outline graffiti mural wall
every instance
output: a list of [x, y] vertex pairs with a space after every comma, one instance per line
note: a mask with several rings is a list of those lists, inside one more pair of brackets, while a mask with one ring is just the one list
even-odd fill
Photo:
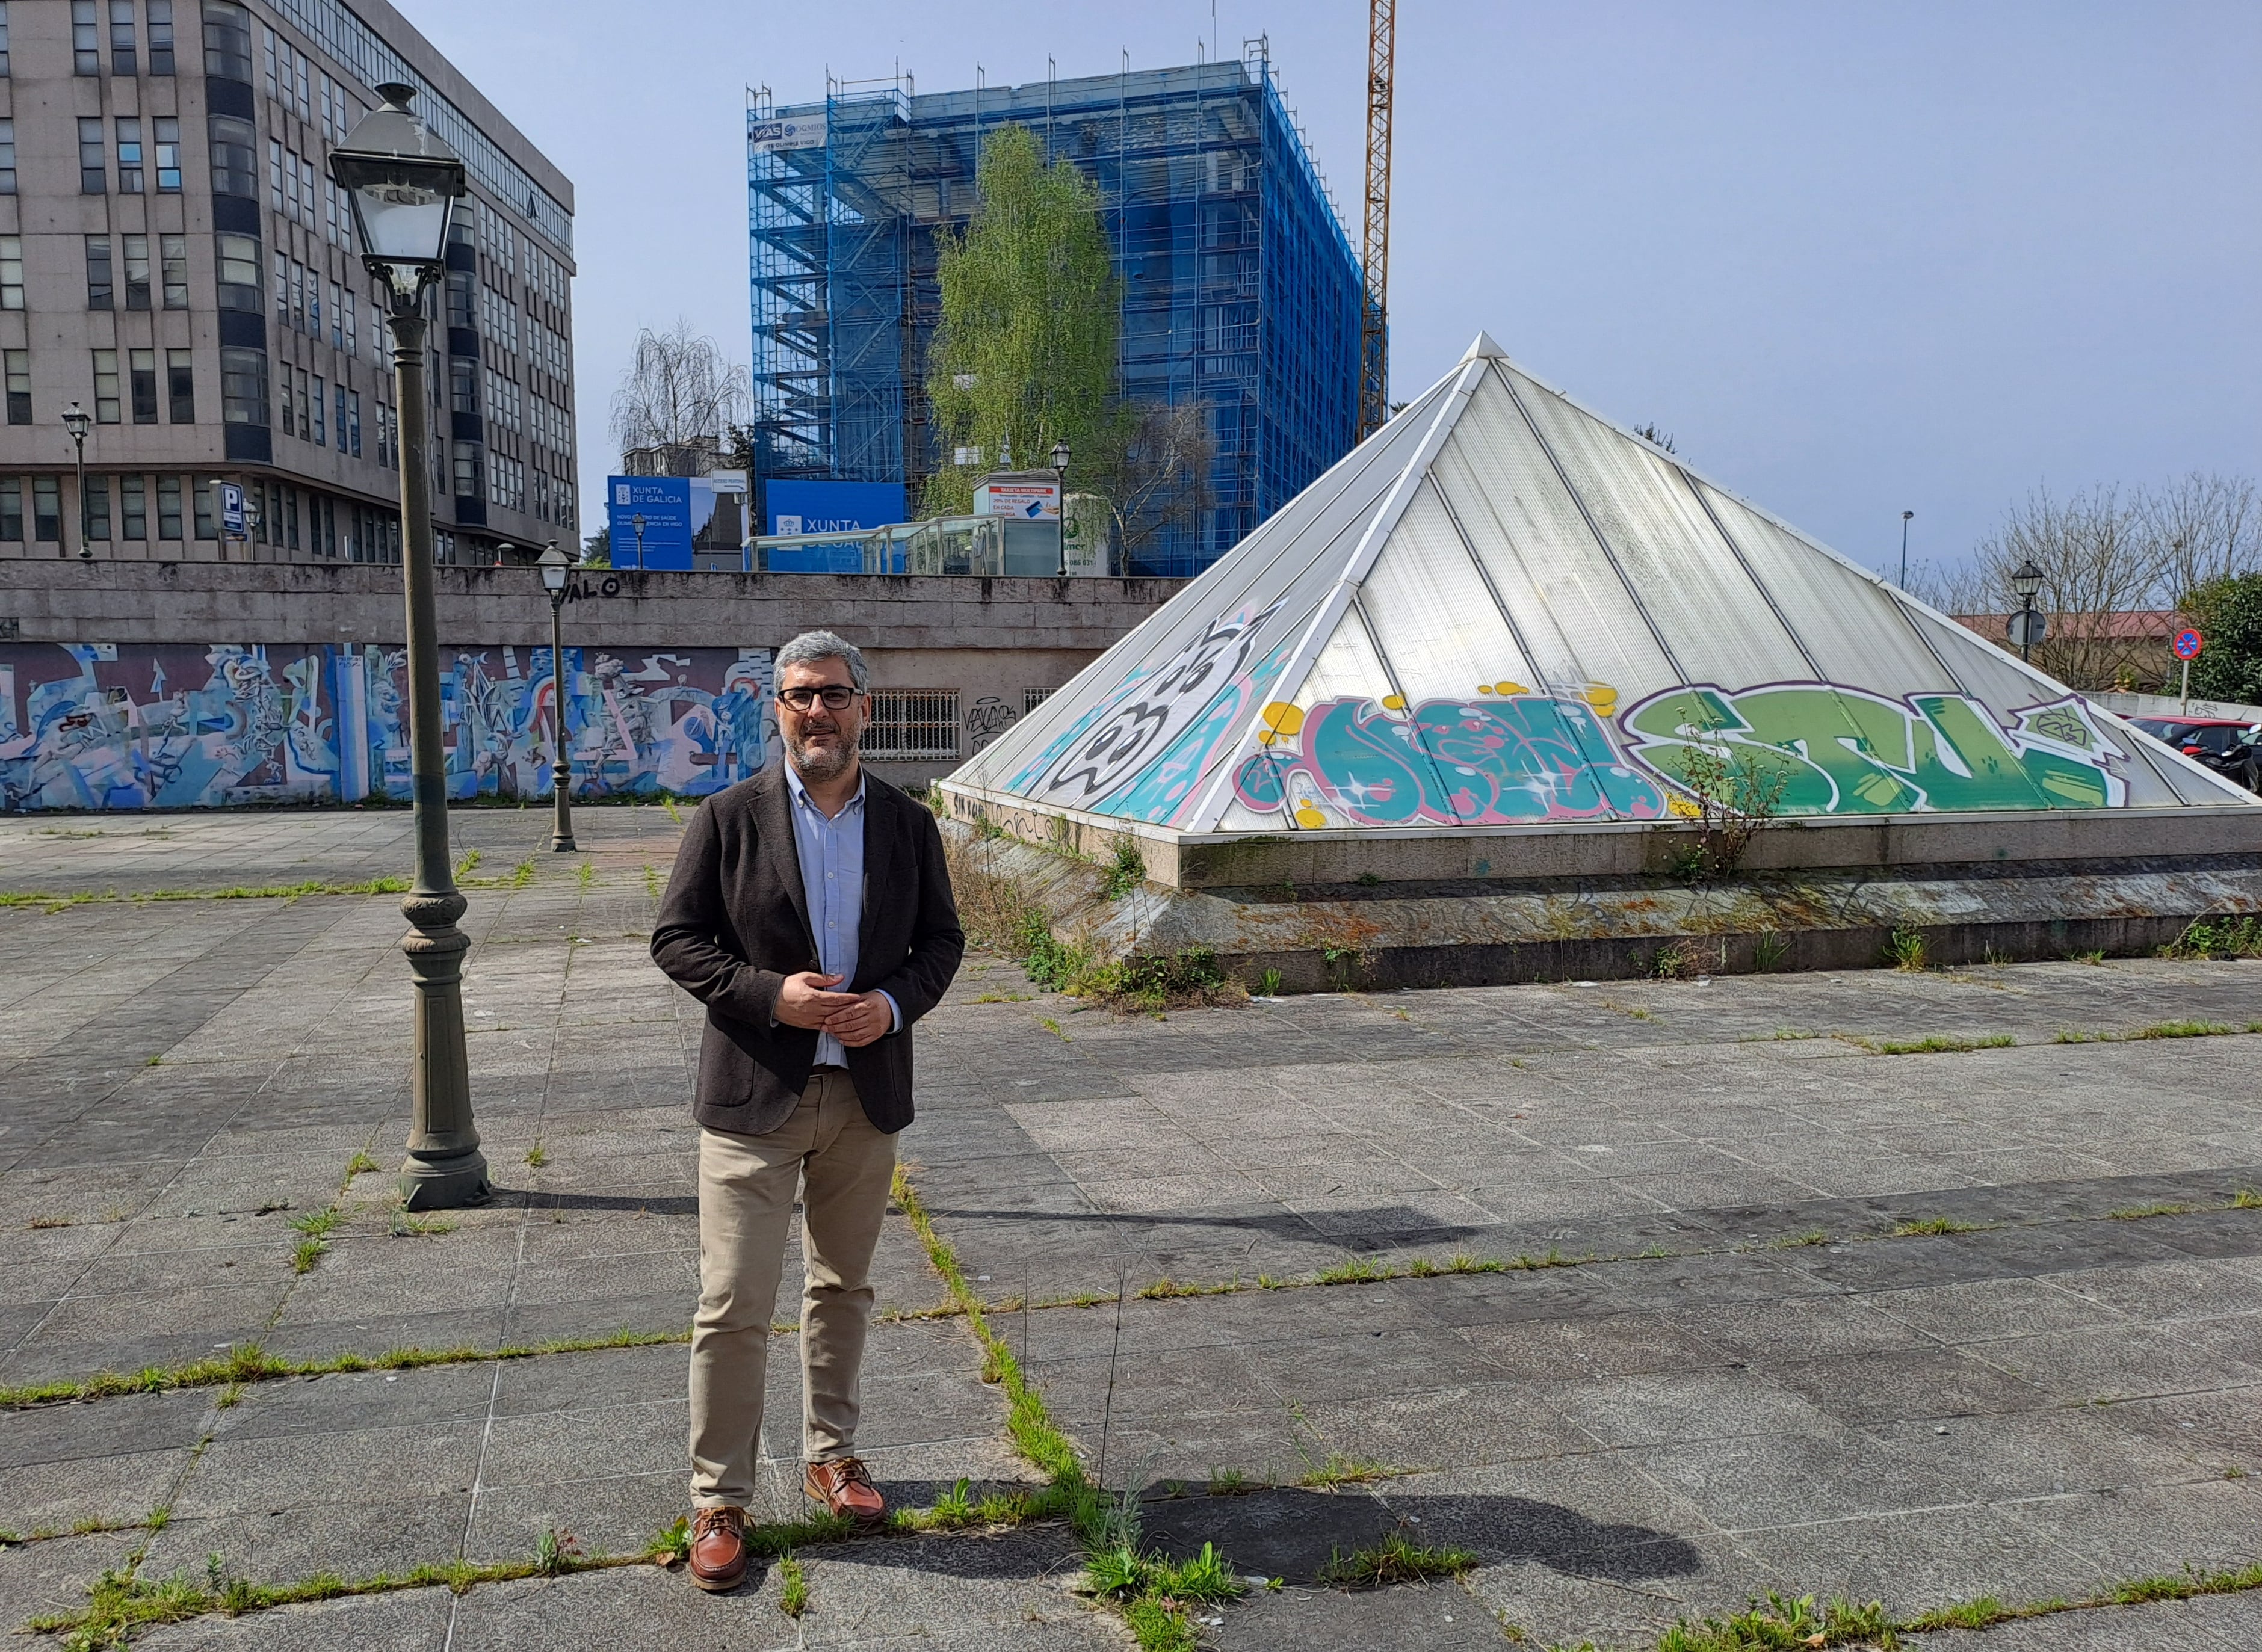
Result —
[[[406, 651], [376, 645], [145, 645], [0, 643], [0, 809], [121, 809], [408, 799]], [[758, 772], [773, 745], [771, 650], [697, 648], [638, 653], [566, 650], [566, 723], [576, 795], [708, 794]], [[547, 797], [551, 783], [551, 706], [556, 689], [550, 650], [503, 646], [441, 650], [443, 735], [451, 799]]]

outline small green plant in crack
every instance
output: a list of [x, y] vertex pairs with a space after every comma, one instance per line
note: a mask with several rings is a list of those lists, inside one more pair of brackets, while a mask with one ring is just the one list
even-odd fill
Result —
[[581, 888], [587, 889], [594, 886], [597, 880], [596, 871], [593, 862], [584, 861], [577, 870], [577, 881]]
[[1323, 1461], [1311, 1466], [1307, 1473], [1294, 1483], [1300, 1488], [1315, 1490], [1328, 1490], [1340, 1485], [1365, 1483], [1394, 1477], [1409, 1471], [1374, 1461], [1352, 1457], [1331, 1451]]
[[1904, 926], [1891, 930], [1885, 945], [1885, 961], [1894, 969], [1912, 973], [1921, 973], [1929, 966], [1927, 942], [1921, 930]]
[[544, 1529], [537, 1541], [534, 1560], [535, 1569], [539, 1575], [553, 1577], [564, 1576], [576, 1569], [578, 1562], [584, 1558], [580, 1544], [572, 1533], [552, 1527]]
[[2262, 1189], [2241, 1186], [2234, 1194], [2230, 1207], [2234, 1209], [2262, 1209]]
[[2017, 1040], [2012, 1034], [1995, 1034], [1968, 1038], [1950, 1035], [1928, 1035], [1919, 1039], [1904, 1041], [1876, 1039], [1856, 1035], [1833, 1034], [1842, 1041], [1877, 1054], [1890, 1056], [1938, 1053], [1963, 1053], [1986, 1049], [2015, 1047]]
[[1072, 1042], [1070, 1037], [1063, 1029], [1056, 1019], [1049, 1016], [1039, 1016], [1039, 1022], [1043, 1028], [1058, 1038], [1063, 1042]]
[[1347, 1589], [1368, 1589], [1440, 1577], [1459, 1577], [1476, 1567], [1479, 1558], [1473, 1551], [1454, 1548], [1425, 1546], [1416, 1543], [1401, 1530], [1386, 1534], [1378, 1544], [1346, 1555], [1338, 1548], [1319, 1573], [1317, 1580], [1325, 1585]]
[[542, 1143], [538, 1140], [527, 1150], [523, 1161], [530, 1167], [538, 1168], [547, 1165], [548, 1155]]
[[359, 1174], [380, 1168], [379, 1161], [365, 1149], [357, 1151], [346, 1165], [341, 1184], [341, 1193], [349, 1188], [353, 1179]]
[[1990, 1231], [2001, 1225], [1992, 1223], [1972, 1223], [1948, 1217], [1907, 1219], [1898, 1224], [1891, 1232], [1893, 1237], [1941, 1236]]
[[2107, 1212], [2109, 1219], [2127, 1221], [2187, 1214], [2197, 1207], [2185, 1203], [2164, 1203], [2147, 1206], [2128, 1207], [2113, 1210]]
[[1831, 1236], [1824, 1230], [1817, 1228], [1799, 1233], [1782, 1237], [1772, 1242], [1774, 1248], [1790, 1248], [1825, 1245], [1830, 1242]]
[[415, 1217], [405, 1210], [396, 1210], [393, 1217], [389, 1231], [393, 1237], [427, 1237], [445, 1235], [456, 1230], [456, 1223], [444, 1218]]
[[475, 848], [466, 851], [454, 868], [454, 875], [458, 880], [465, 878], [476, 868], [482, 859], [482, 851]]
[[1754, 964], [1756, 973], [1776, 973], [1781, 971], [1790, 954], [1790, 945], [1788, 939], [1778, 931], [1770, 930], [1760, 932], [1754, 939]]
[[1324, 1286], [1380, 1282], [1390, 1277], [1388, 1271], [1364, 1257], [1354, 1257], [1320, 1271], [1315, 1276], [1315, 1282]]
[[789, 1552], [780, 1556], [777, 1564], [781, 1587], [779, 1607], [782, 1614], [797, 1620], [808, 1610], [810, 1595], [806, 1575], [801, 1562]]
[[1237, 1469], [1213, 1468], [1207, 1476], [1206, 1494], [1212, 1497], [1229, 1497], [1244, 1495], [1256, 1489], [1244, 1472]]
[[1279, 998], [1281, 991], [1281, 975], [1278, 968], [1267, 968], [1261, 973], [1259, 980], [1259, 995], [1268, 998]]

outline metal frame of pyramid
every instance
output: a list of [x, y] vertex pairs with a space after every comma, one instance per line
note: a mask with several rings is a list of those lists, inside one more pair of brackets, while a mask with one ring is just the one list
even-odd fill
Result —
[[2174, 834], [2184, 848], [2253, 849], [2257, 799], [1531, 376], [1482, 334], [1454, 369], [1070, 683], [940, 784], [959, 815], [1036, 814], [1149, 838], [1405, 837], [1667, 825], [1700, 813], [1700, 791], [1735, 773], [1779, 815], [1808, 823], [2126, 817], [2207, 816], [2215, 827]]

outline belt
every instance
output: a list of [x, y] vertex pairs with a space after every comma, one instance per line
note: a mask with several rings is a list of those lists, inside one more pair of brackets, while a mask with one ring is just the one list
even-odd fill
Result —
[[812, 1071], [818, 1073], [832, 1072], [845, 1073], [849, 1070], [845, 1065], [835, 1063], [820, 1063], [813, 1065]]

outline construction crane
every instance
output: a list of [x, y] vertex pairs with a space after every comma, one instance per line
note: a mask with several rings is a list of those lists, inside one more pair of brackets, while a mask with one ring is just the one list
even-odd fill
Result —
[[1394, 0], [1371, 0], [1364, 237], [1362, 264], [1362, 317], [1358, 437], [1362, 440], [1380, 427], [1388, 417], [1387, 297], [1394, 32]]

